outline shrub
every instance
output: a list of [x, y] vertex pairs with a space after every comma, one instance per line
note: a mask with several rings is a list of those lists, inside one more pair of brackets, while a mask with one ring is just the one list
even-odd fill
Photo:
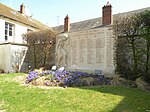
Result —
[[111, 85], [116, 86], [124, 86], [126, 82], [126, 79], [122, 78], [118, 75], [116, 75], [112, 77], [111, 81]]
[[135, 82], [135, 83], [139, 89], [146, 90], [150, 90], [150, 86], [149, 88], [150, 85], [144, 81], [142, 77], [140, 77], [136, 79]]

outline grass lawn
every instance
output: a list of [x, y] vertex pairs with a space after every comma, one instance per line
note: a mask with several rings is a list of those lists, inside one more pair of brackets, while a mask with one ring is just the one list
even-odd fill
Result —
[[149, 92], [145, 92], [137, 89], [131, 88], [116, 87], [110, 86], [93, 87], [71, 88], [57, 88], [43, 89], [34, 87], [30, 87], [22, 86], [18, 83], [13, 80], [15, 76], [22, 75], [24, 74], [3, 74], [5, 75], [0, 74], [0, 112], [150, 112], [150, 94]]

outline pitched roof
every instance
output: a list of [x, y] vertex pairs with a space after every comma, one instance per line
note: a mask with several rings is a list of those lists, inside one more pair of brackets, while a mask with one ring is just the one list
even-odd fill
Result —
[[[83, 21], [72, 23], [70, 25], [70, 31], [68, 32], [80, 31], [81, 30], [92, 29], [96, 28], [103, 27], [102, 24], [102, 17], [98, 18], [96, 18]], [[131, 14], [139, 13], [145, 10], [150, 10], [150, 7], [146, 8], [141, 9], [128, 12], [122, 13], [117, 14], [113, 15], [113, 20], [115, 20], [115, 18], [119, 17], [123, 17], [128, 15]], [[52, 27], [53, 30], [59, 33], [63, 33], [64, 29], [64, 25], [59, 25], [61, 26]]]
[[47, 29], [51, 28], [47, 26], [32, 18], [24, 14], [22, 14], [19, 12], [1, 3], [0, 4], [0, 17], [2, 17], [7, 18], [12, 20], [23, 24], [28, 26], [33, 27], [37, 29]]

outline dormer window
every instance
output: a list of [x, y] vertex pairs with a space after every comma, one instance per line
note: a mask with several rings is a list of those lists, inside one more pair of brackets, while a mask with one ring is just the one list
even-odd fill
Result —
[[14, 28], [14, 25], [9, 23], [5, 22], [5, 41], [12, 42], [13, 42], [13, 36], [14, 30], [13, 32]]

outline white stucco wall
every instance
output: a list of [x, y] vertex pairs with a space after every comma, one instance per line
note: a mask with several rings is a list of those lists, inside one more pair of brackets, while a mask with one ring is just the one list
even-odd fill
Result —
[[[10, 66], [10, 71], [13, 72], [20, 71], [21, 68], [25, 58], [27, 50], [27, 46], [15, 45], [11, 45], [11, 59], [10, 64], [11, 68]], [[18, 64], [19, 69], [18, 67], [18, 71], [16, 67]]]
[[34, 32], [34, 29], [30, 27], [26, 26], [22, 24], [20, 24], [16, 22], [8, 20], [4, 20], [3, 18], [0, 18], [0, 35], [1, 33], [0, 38], [0, 43], [4, 43], [5, 41], [5, 22], [9, 23], [14, 25], [13, 40], [14, 41], [6, 41], [9, 42], [18, 43], [22, 43], [23, 42], [22, 39], [22, 34], [23, 34], [27, 33], [27, 29], [33, 30]]
[[0, 18], [0, 43], [4, 42], [5, 40], [5, 24], [4, 20]]
[[[0, 68], [2, 71], [3, 69], [5, 73], [15, 72], [15, 68], [16, 64], [19, 64], [19, 71], [21, 67], [22, 66], [25, 55], [23, 55], [23, 53], [26, 54], [26, 52], [23, 52], [22, 54], [22, 50], [26, 51], [27, 49], [27, 47], [19, 45], [11, 44], [12, 43], [22, 44], [23, 42], [22, 34], [28, 33], [27, 32], [28, 28], [29, 29], [34, 31], [37, 30], [31, 27], [18, 22], [14, 21], [4, 18], [0, 18]], [[14, 26], [13, 35], [13, 40], [12, 38], [10, 42], [9, 38], [7, 42], [5, 40], [5, 22], [12, 24]], [[13, 54], [15, 52], [20, 52], [20, 54], [19, 55]]]
[[15, 25], [15, 35], [14, 42], [17, 43], [22, 43], [23, 42], [22, 38], [22, 34], [27, 33], [27, 28], [23, 26], [16, 24]]
[[10, 52], [11, 54], [11, 49], [10, 44], [6, 44], [8, 45], [0, 45], [0, 69], [3, 70], [4, 70], [4, 72], [8, 73], [10, 70], [10, 65], [11, 67], [10, 63], [11, 57]]
[[[4, 44], [0, 45], [0, 70], [4, 70], [5, 73], [14, 73], [12, 72], [20, 71], [20, 69], [23, 63], [25, 56], [26, 56], [27, 48], [26, 46], [17, 45], [7, 44]], [[17, 64], [19, 68], [18, 69], [17, 71], [16, 65], [17, 67]]]

